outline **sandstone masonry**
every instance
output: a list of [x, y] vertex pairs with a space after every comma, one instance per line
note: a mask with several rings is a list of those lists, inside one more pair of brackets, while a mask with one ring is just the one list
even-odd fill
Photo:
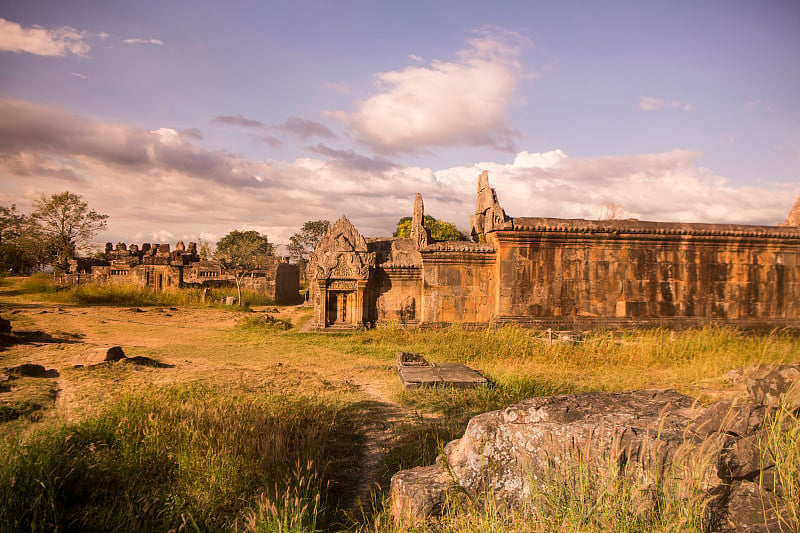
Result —
[[[135, 244], [118, 243], [115, 248], [111, 243], [106, 243], [104, 259], [79, 258], [70, 260], [68, 271], [56, 274], [56, 281], [66, 284], [93, 283], [132, 284], [161, 291], [179, 287], [220, 287], [235, 284], [234, 271], [225, 269], [220, 261], [203, 261], [198, 257], [196, 244], [192, 242], [187, 247], [180, 240], [171, 252], [169, 244], [155, 244], [145, 243], [140, 247]], [[274, 257], [264, 269], [248, 271], [242, 279], [242, 287], [268, 295], [278, 303], [296, 303], [299, 295], [299, 268], [282, 258]]]
[[367, 327], [388, 319], [417, 325], [515, 323], [524, 325], [552, 327], [635, 325], [689, 325], [715, 322], [754, 326], [800, 325], [800, 221], [797, 205], [782, 226], [649, 222], [632, 219], [599, 221], [534, 217], [510, 217], [503, 210], [485, 172], [479, 176], [475, 214], [471, 218], [472, 242], [434, 242], [423, 223], [423, 200], [419, 194], [415, 197], [410, 238], [363, 238], [345, 216], [333, 225], [315, 250], [309, 265], [310, 299], [315, 308], [314, 323], [318, 329]]

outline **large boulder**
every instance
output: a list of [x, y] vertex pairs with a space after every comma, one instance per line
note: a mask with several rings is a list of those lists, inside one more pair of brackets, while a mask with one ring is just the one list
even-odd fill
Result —
[[[672, 390], [651, 390], [614, 393], [593, 393], [532, 398], [502, 410], [482, 414], [471, 419], [462, 438], [448, 443], [436, 465], [406, 470], [393, 475], [391, 486], [392, 512], [396, 522], [415, 523], [441, 513], [449, 503], [493, 501], [497, 510], [531, 510], [533, 495], [546, 492], [554, 471], [577, 471], [577, 467], [590, 474], [605, 471], [634, 476], [638, 486], [647, 488], [663, 481], [665, 471], [683, 472], [697, 480], [707, 502], [703, 519], [704, 531], [772, 532], [786, 512], [786, 479], [769, 455], [760, 449], [780, 412], [797, 415], [794, 396], [786, 394], [800, 384], [795, 365], [745, 368], [738, 376], [747, 381], [752, 398], [719, 402], [705, 408], [695, 405], [692, 399]], [[783, 411], [775, 409], [778, 401]]]
[[0, 334], [10, 334], [12, 331], [12, 329], [10, 321], [4, 318], [0, 317]]
[[503, 410], [481, 414], [471, 419], [463, 437], [447, 444], [441, 464], [400, 472], [393, 477], [391, 489], [392, 507], [396, 521], [415, 522], [439, 511], [450, 493], [460, 493], [476, 501], [487, 494], [503, 507], [518, 508], [524, 505], [532, 493], [544, 487], [532, 485], [544, 483], [551, 465], [575, 461], [579, 457], [593, 465], [606, 464], [610, 461], [624, 467], [630, 463], [641, 472], [656, 471], [669, 461], [684, 441], [684, 430], [695, 414], [693, 399], [672, 390], [646, 390], [616, 393], [593, 393], [532, 398]]

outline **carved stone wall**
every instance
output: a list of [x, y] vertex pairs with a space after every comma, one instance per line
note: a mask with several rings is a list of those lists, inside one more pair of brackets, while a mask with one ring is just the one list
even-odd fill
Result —
[[732, 320], [749, 319], [800, 319], [800, 233], [790, 228], [696, 224], [660, 224], [620, 221], [599, 223], [548, 219], [513, 219], [513, 229], [498, 231], [490, 237], [497, 247], [498, 283], [497, 317], [600, 317], [620, 319], [665, 318], [698, 318]]
[[431, 246], [422, 253], [423, 263], [422, 324], [451, 323], [486, 324], [492, 321], [497, 278], [495, 250], [490, 246], [464, 242], [462, 243], [440, 243]]

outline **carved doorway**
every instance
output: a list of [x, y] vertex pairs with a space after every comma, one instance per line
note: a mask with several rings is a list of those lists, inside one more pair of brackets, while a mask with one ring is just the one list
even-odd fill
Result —
[[343, 291], [327, 291], [326, 318], [327, 325], [339, 325], [352, 324], [354, 320], [352, 305], [355, 296], [352, 291], [345, 292]]

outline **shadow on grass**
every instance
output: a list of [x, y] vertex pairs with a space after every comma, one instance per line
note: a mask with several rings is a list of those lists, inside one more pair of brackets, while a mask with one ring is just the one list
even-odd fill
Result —
[[160, 362], [145, 356], [136, 356], [132, 357], [127, 357], [119, 361], [122, 363], [129, 364], [133, 364], [143, 366], [147, 366], [157, 368], [173, 368], [176, 366], [174, 365]]
[[42, 331], [14, 331], [9, 334], [0, 334], [0, 350], [13, 346], [18, 345], [49, 344], [81, 344], [84, 334], [70, 334], [66, 337], [56, 337]]

